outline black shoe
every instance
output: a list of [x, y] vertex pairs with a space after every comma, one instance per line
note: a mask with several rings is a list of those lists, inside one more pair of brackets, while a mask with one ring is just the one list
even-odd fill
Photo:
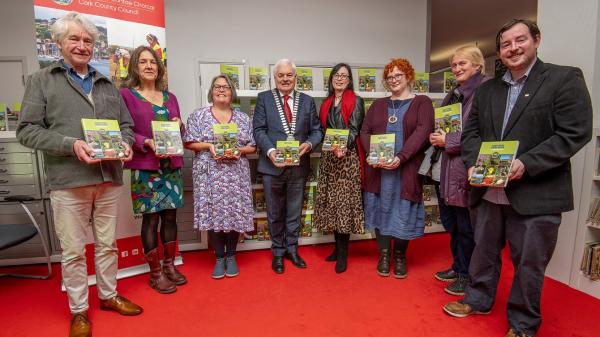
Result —
[[449, 269], [435, 273], [434, 277], [438, 280], [445, 282], [454, 282], [458, 277], [458, 273], [457, 273], [451, 268], [449, 268]]
[[339, 234], [339, 241], [337, 247], [337, 257], [335, 269], [336, 273], [342, 273], [346, 271], [347, 267], [348, 244], [349, 240], [350, 234]]
[[333, 250], [333, 251], [330, 255], [325, 258], [325, 261], [329, 262], [333, 262], [337, 261], [338, 255], [338, 251], [337, 242]]
[[283, 257], [279, 256], [274, 256], [272, 262], [272, 268], [275, 273], [280, 274], [284, 273], [284, 266]]
[[459, 296], [464, 296], [465, 294], [465, 289], [469, 282], [469, 280], [468, 276], [458, 275], [458, 278], [453, 282], [446, 287], [444, 289], [445, 292], [452, 295]]
[[397, 278], [406, 278], [407, 276], [407, 269], [405, 253], [396, 250], [395, 252], [394, 250], [394, 277]]
[[306, 268], [307, 266], [306, 262], [296, 253], [294, 254], [288, 253], [284, 256], [288, 259], [291, 260], [292, 264], [299, 268]]
[[385, 277], [389, 276], [390, 272], [390, 253], [388, 249], [381, 249], [380, 251], [380, 255], [377, 267], [377, 273], [381, 276], [385, 276]]

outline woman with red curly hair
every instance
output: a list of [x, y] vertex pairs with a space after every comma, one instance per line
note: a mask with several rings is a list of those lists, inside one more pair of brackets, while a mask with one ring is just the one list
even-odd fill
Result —
[[422, 196], [422, 178], [417, 172], [424, 157], [424, 153], [429, 143], [428, 138], [434, 127], [434, 114], [431, 100], [426, 95], [416, 95], [411, 92], [411, 84], [414, 80], [414, 69], [407, 59], [392, 59], [384, 68], [384, 85], [391, 93], [391, 97], [383, 98], [374, 101], [365, 117], [360, 134], [360, 138], [364, 149], [370, 149], [370, 139], [372, 135], [391, 134], [395, 136], [394, 151], [395, 155], [392, 162], [373, 165], [365, 165], [363, 185], [364, 193], [365, 227], [375, 231], [380, 253], [377, 269], [378, 275], [390, 276], [390, 258], [393, 240], [394, 278], [403, 278], [407, 277], [406, 253], [409, 241], [421, 237], [424, 233], [424, 222], [425, 214]]

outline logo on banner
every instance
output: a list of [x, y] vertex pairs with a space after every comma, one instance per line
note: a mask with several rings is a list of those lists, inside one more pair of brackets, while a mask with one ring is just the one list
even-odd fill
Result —
[[73, 0], [53, 0], [53, 2], [59, 5], [66, 6], [71, 5], [72, 1]]

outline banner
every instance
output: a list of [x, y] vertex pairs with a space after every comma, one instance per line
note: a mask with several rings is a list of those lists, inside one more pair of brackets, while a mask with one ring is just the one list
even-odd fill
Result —
[[[94, 46], [94, 54], [90, 65], [113, 81], [118, 88], [127, 75], [127, 69], [130, 57], [134, 49], [141, 45], [149, 45], [166, 64], [166, 52], [164, 6], [164, 0], [34, 0], [36, 40], [40, 69], [62, 58], [58, 47], [52, 40], [50, 28], [55, 21], [71, 11], [82, 13], [98, 28], [100, 35]], [[124, 170], [124, 183], [119, 201], [117, 236], [117, 243], [119, 250], [119, 276], [131, 276], [145, 269], [136, 267], [145, 265], [140, 237], [141, 215], [134, 215], [132, 209], [130, 182], [130, 170]], [[93, 255], [94, 257], [93, 236], [90, 229], [86, 249], [88, 273], [93, 275], [94, 271]], [[92, 277], [89, 284], [96, 282]]]

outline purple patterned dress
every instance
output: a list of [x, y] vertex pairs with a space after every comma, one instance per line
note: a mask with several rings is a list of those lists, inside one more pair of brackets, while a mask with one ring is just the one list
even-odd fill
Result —
[[[254, 230], [253, 215], [252, 190], [249, 163], [247, 158], [243, 156], [238, 160], [214, 160], [208, 150], [195, 153], [193, 164], [194, 222], [194, 227], [200, 230], [229, 231], [245, 232]], [[192, 112], [188, 119], [184, 142], [214, 142], [213, 125], [218, 123], [212, 113], [211, 107], [203, 107]], [[230, 123], [236, 123], [238, 127], [238, 146], [255, 145], [250, 118], [244, 113], [238, 110], [234, 110]]]

